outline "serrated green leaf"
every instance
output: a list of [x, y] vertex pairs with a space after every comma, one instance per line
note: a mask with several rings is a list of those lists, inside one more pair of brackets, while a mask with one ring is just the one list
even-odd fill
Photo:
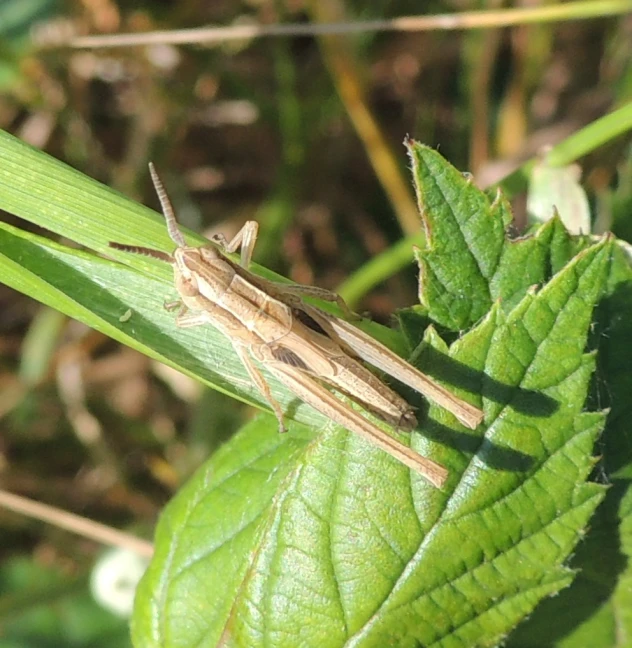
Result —
[[632, 642], [632, 568], [631, 564], [632, 558], [632, 490], [627, 488], [619, 506], [620, 530], [620, 549], [626, 560], [626, 566], [621, 575], [612, 599], [612, 617], [615, 621], [616, 631], [616, 648], [623, 648]]
[[[179, 493], [164, 511], [156, 535], [154, 559], [137, 592], [137, 600], [151, 603], [144, 607], [137, 603], [132, 630], [137, 645], [150, 645], [148, 637], [164, 637], [163, 645], [174, 646], [198, 645], [205, 637], [209, 626], [223, 626], [249, 564], [250, 552], [256, 543], [272, 499], [290, 470], [292, 457], [303, 449], [309, 438], [299, 424], [290, 424], [288, 433], [280, 436], [276, 420], [269, 416], [261, 416], [249, 424], [215, 455]], [[181, 606], [181, 620], [188, 621], [199, 612], [199, 620], [185, 633], [162, 612], [166, 609], [173, 610]], [[217, 605], [211, 609], [208, 604], [211, 597]]]
[[[498, 306], [475, 328], [450, 348], [450, 360], [468, 369], [480, 382], [487, 425], [474, 432], [463, 431], [448, 414], [432, 406], [420, 434], [412, 435], [412, 447], [449, 467], [452, 475], [444, 491], [436, 490], [388, 456], [341, 430], [333, 429], [290, 443], [298, 427], [280, 441], [270, 419], [254, 421], [202, 468], [187, 487], [170, 504], [156, 534], [156, 555], [137, 595], [133, 636], [136, 646], [419, 646], [493, 646], [543, 599], [571, 583], [574, 573], [564, 566], [603, 494], [603, 487], [584, 482], [593, 465], [590, 452], [603, 424], [603, 414], [582, 412], [594, 365], [594, 356], [584, 354], [592, 310], [604, 284], [612, 244], [605, 242], [585, 250], [538, 293], [529, 292], [507, 316]], [[420, 351], [422, 358], [444, 352], [445, 344], [430, 330]]]
[[532, 285], [540, 285], [547, 281], [580, 250], [589, 244], [588, 239], [571, 237], [556, 216], [538, 229], [534, 235], [510, 240], [505, 232], [511, 218], [509, 205], [500, 193], [491, 201], [484, 192], [474, 186], [469, 177], [460, 173], [433, 149], [411, 141], [408, 147], [426, 241], [416, 254], [420, 270], [420, 294], [421, 314], [452, 331], [467, 329], [488, 312], [493, 302], [500, 299], [505, 311], [510, 311]]
[[[582, 356], [591, 309], [598, 293], [607, 245], [589, 249], [565, 268], [574, 251], [585, 246], [553, 223], [542, 253], [543, 261], [514, 284], [497, 272], [493, 276], [511, 296], [453, 348], [447, 363], [443, 341], [429, 330], [417, 354], [438, 378], [484, 396], [489, 429], [466, 433], [447, 415], [432, 406], [421, 434], [412, 435], [414, 447], [451, 468], [453, 477], [446, 492], [436, 492], [387, 456], [330, 425], [307, 408], [291, 409], [292, 417], [311, 422], [308, 430], [295, 423], [288, 436], [278, 437], [274, 420], [259, 419], [223, 450], [173, 502], [159, 532], [156, 558], [139, 592], [135, 621], [136, 645], [175, 645], [212, 645], [220, 638], [229, 645], [297, 645], [304, 638], [326, 647], [342, 637], [351, 645], [416, 645], [493, 645], [545, 596], [570, 583], [574, 574], [563, 565], [602, 494], [600, 488], [581, 484], [591, 466], [590, 453], [601, 424], [601, 415], [580, 413], [594, 359]], [[225, 340], [212, 329], [179, 331], [161, 304], [173, 294], [169, 268], [138, 256], [119, 255], [129, 268], [68, 249], [2, 224], [0, 232], [0, 272], [7, 283], [143, 351], [246, 400], [259, 400]], [[159, 216], [0, 132], [0, 207], [105, 253], [110, 239], [171, 250]], [[485, 219], [476, 219], [473, 262], [484, 268], [478, 283], [456, 282], [462, 288], [479, 290], [468, 306], [470, 312], [489, 310], [495, 290], [486, 278], [494, 264], [512, 270], [503, 235], [509, 212], [505, 202], [497, 199], [490, 225], [499, 258], [484, 256]], [[531, 283], [540, 283], [562, 270], [540, 294], [523, 297]], [[276, 396], [287, 406], [293, 397], [272, 381]], [[446, 301], [444, 312], [466, 312]], [[180, 551], [168, 553], [175, 533]], [[223, 482], [212, 481], [225, 468]], [[451, 382], [452, 372], [465, 382]]]
[[611, 407], [597, 450], [603, 459], [597, 473], [615, 481], [593, 519], [586, 538], [579, 547], [570, 566], [579, 572], [573, 586], [553, 599], [545, 601], [537, 608], [532, 617], [513, 634], [508, 645], [512, 648], [524, 648], [545, 643], [568, 648], [582, 648], [588, 645], [595, 648], [623, 647], [629, 645], [632, 637], [632, 617], [630, 613], [630, 597], [632, 544], [630, 540], [630, 515], [632, 463], [632, 434], [630, 423], [632, 416], [632, 347], [629, 342], [632, 338], [632, 271], [624, 251], [616, 244], [610, 260], [605, 291], [594, 317], [595, 322], [591, 331], [592, 345], [598, 349], [598, 364], [591, 397], [593, 407]]
[[426, 238], [423, 246], [416, 255], [420, 269], [420, 302], [433, 320], [455, 330], [460, 330], [477, 321], [488, 312], [492, 301], [489, 284], [498, 263], [503, 246], [505, 223], [497, 213], [500, 202], [492, 209], [485, 194], [472, 185], [470, 176], [464, 176], [432, 149], [412, 141], [407, 141], [417, 199]]
[[617, 478], [628, 480], [632, 478], [632, 432], [630, 424], [632, 417], [632, 344], [632, 270], [629, 259], [623, 249], [618, 245], [614, 247], [604, 296], [595, 315], [595, 326], [592, 334], [593, 342], [599, 353], [598, 373], [596, 377], [593, 401], [597, 407], [611, 407], [608, 419], [604, 451], [606, 473]]

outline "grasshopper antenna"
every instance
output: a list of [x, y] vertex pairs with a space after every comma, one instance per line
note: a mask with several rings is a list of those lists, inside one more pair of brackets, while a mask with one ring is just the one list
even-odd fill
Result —
[[161, 260], [169, 263], [173, 263], [173, 257], [167, 253], [149, 248], [138, 246], [118, 243], [116, 242], [109, 242], [108, 244], [110, 248], [142, 255]]
[[[173, 208], [166, 193], [165, 189], [155, 169], [154, 165], [150, 161], [149, 168], [154, 186], [159, 198], [170, 238], [180, 247], [187, 247], [184, 238], [178, 227]], [[173, 256], [166, 253], [146, 247], [109, 242], [109, 247], [123, 251], [130, 252], [147, 256], [171, 263], [173, 263]]]
[[180, 247], [186, 247], [186, 243], [183, 236], [178, 227], [173, 208], [162, 183], [158, 175], [152, 162], [149, 162], [149, 168], [152, 180], [161, 205], [162, 210], [165, 218], [168, 232], [171, 239]]

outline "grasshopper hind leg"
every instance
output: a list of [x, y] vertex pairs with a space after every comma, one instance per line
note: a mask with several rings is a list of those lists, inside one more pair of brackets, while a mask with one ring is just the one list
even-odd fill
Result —
[[[275, 282], [275, 285], [286, 295], [290, 295], [296, 298], [310, 297], [337, 304], [346, 319], [351, 320], [358, 320], [362, 317], [353, 312], [341, 296], [334, 292], [323, 288], [313, 286], [298, 284], [284, 284]], [[297, 306], [299, 309], [302, 304], [298, 303]]]
[[279, 423], [279, 432], [282, 433], [288, 431], [284, 421], [284, 414], [280, 404], [272, 395], [270, 388], [264, 377], [259, 370], [254, 364], [248, 353], [247, 349], [240, 345], [233, 345], [236, 352], [247, 371], [251, 379], [264, 397], [271, 407]]

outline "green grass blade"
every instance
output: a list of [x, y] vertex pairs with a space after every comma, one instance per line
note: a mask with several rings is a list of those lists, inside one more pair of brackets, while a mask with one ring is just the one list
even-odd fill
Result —
[[[251, 404], [261, 407], [265, 405], [224, 336], [211, 326], [185, 330], [175, 327], [174, 315], [164, 310], [164, 300], [176, 297], [170, 278], [150, 275], [81, 251], [73, 250], [0, 222], [0, 279], [9, 286], [26, 294], [151, 357], [166, 363], [214, 388]], [[273, 393], [285, 406], [295, 399], [282, 385], [270, 378]], [[323, 424], [324, 418], [307, 407], [301, 407], [294, 416], [300, 420]], [[132, 315], [125, 318], [130, 309]]]

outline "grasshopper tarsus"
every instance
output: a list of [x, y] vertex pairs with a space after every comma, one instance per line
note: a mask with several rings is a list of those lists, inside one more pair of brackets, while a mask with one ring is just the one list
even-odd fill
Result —
[[412, 408], [403, 413], [397, 426], [398, 428], [403, 430], [407, 432], [411, 432], [417, 427], [418, 423], [416, 416]]
[[227, 239], [223, 233], [214, 233], [210, 238], [211, 242], [217, 245], [224, 250], [226, 249], [227, 245]]

